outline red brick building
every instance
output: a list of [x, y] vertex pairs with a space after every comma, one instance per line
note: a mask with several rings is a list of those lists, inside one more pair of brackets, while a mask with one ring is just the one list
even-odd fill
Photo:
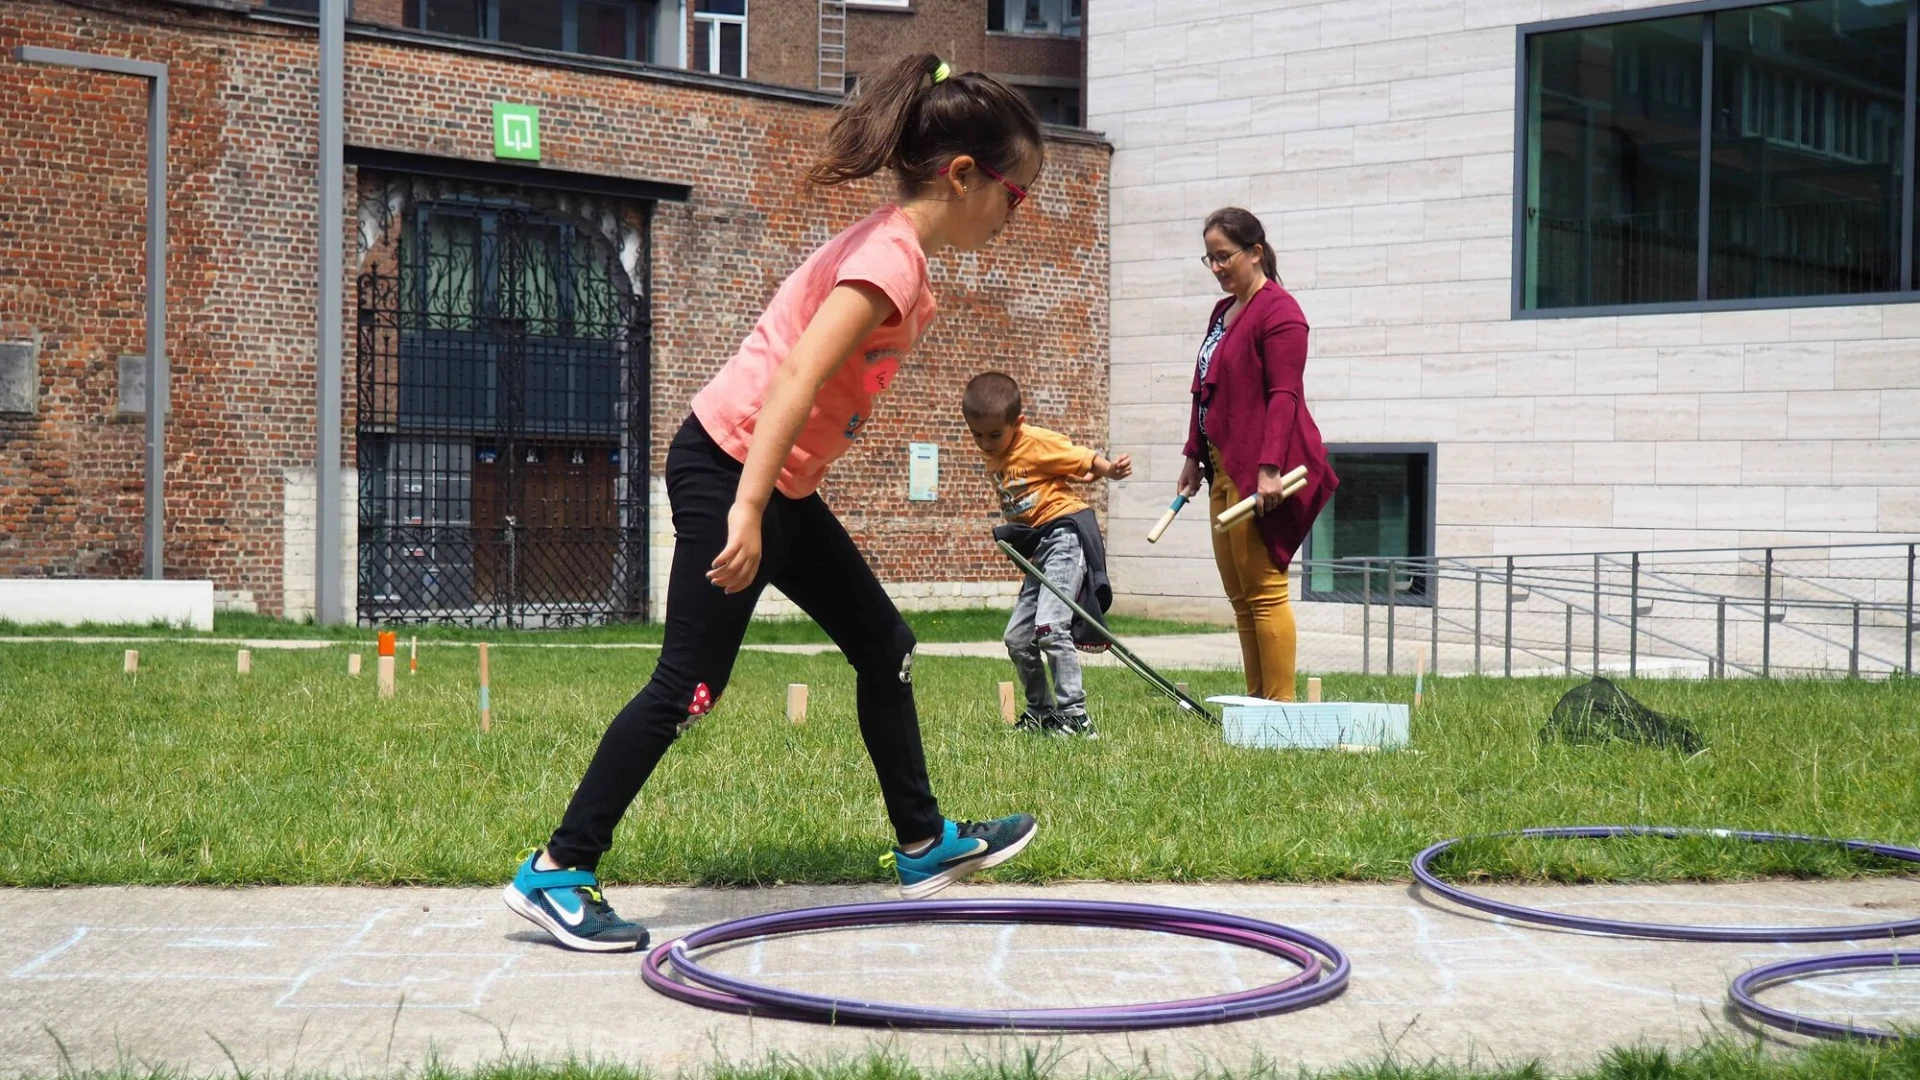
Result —
[[[854, 85], [858, 78], [909, 52], [930, 50], [959, 70], [982, 70], [1024, 90], [1048, 122], [1078, 126], [1084, 121], [1084, 0], [694, 0], [696, 22], [689, 55], [694, 68], [788, 86], [833, 90]], [[703, 41], [703, 36], [744, 32], [745, 55], [725, 49], [730, 37]], [[741, 31], [727, 29], [737, 17]], [[722, 9], [739, 15], [711, 14]]]
[[[780, 280], [816, 245], [888, 196], [882, 184], [810, 191], [801, 179], [839, 96], [653, 65], [661, 10], [626, 0], [359, 0], [346, 40], [345, 445], [349, 605], [364, 619], [457, 618], [551, 622], [656, 614], [670, 537], [659, 479], [665, 448], [696, 389], [730, 354]], [[136, 577], [141, 553], [142, 429], [118, 383], [143, 344], [145, 91], [138, 79], [15, 62], [14, 47], [36, 45], [166, 63], [171, 78], [167, 345], [173, 384], [167, 428], [166, 576], [210, 578], [228, 603], [277, 614], [311, 610], [316, 318], [317, 44], [312, 17], [234, 0], [12, 0], [0, 8], [0, 121], [18, 135], [0, 145], [0, 341], [29, 357], [30, 407], [0, 414], [0, 576]], [[1107, 432], [1107, 146], [1095, 138], [1054, 128], [1036, 197], [995, 247], [934, 260], [942, 316], [825, 492], [892, 587], [922, 602], [1007, 590], [1012, 578], [989, 547], [989, 502], [956, 408], [961, 385], [979, 369], [1005, 367], [1028, 385], [1031, 414], [1090, 442]], [[494, 104], [538, 107], [538, 161], [496, 158]], [[938, 499], [908, 499], [911, 443], [939, 447]], [[506, 33], [556, 8], [563, 13], [557, 49], [513, 42]]]

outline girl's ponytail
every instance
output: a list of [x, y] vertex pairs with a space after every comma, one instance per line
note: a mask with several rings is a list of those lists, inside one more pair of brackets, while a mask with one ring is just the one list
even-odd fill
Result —
[[951, 157], [965, 153], [1004, 174], [1028, 155], [1044, 152], [1040, 121], [1026, 97], [990, 76], [977, 73], [950, 74], [948, 66], [930, 52], [907, 56], [883, 72], [863, 80], [857, 92], [843, 105], [829, 133], [825, 151], [808, 175], [813, 184], [832, 185], [858, 180], [890, 167], [910, 189], [930, 181]]

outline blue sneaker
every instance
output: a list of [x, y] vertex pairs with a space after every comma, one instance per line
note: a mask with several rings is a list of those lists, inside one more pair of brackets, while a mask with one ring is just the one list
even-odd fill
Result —
[[502, 892], [506, 906], [554, 936], [563, 945], [574, 950], [604, 952], [640, 950], [647, 946], [650, 934], [643, 926], [620, 918], [604, 900], [593, 872], [575, 869], [544, 871], [535, 868], [539, 852], [535, 850], [520, 864], [513, 881]]
[[973, 872], [1002, 863], [1020, 852], [1032, 840], [1037, 821], [1029, 814], [1018, 814], [983, 822], [945, 821], [942, 838], [921, 854], [911, 857], [897, 847], [881, 860], [897, 872], [901, 898], [911, 900], [926, 898]]

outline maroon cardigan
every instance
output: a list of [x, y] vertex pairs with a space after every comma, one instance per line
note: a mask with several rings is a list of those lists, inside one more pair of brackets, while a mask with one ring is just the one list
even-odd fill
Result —
[[[1309, 326], [1295, 298], [1276, 282], [1268, 280], [1217, 344], [1204, 383], [1196, 365], [1188, 439], [1183, 452], [1210, 474], [1211, 465], [1206, 448], [1209, 441], [1217, 449], [1228, 476], [1243, 497], [1256, 492], [1259, 466], [1272, 465], [1285, 472], [1303, 463], [1307, 466], [1306, 488], [1254, 521], [1276, 566], [1284, 570], [1340, 482], [1330, 466], [1320, 434], [1305, 405], [1303, 381]], [[1209, 328], [1222, 317], [1235, 298], [1227, 296], [1215, 307]], [[1208, 405], [1208, 436], [1202, 436], [1199, 425], [1199, 405]]]

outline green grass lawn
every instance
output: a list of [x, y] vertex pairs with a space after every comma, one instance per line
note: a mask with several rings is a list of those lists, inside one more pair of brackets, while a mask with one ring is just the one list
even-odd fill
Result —
[[[1005, 662], [925, 657], [915, 667], [930, 769], [948, 814], [971, 818], [1028, 809], [1044, 823], [1038, 842], [992, 876], [1002, 881], [1402, 880], [1417, 849], [1442, 837], [1543, 824], [1650, 823], [1780, 830], [1911, 843], [1920, 838], [1920, 684], [1826, 681], [1638, 682], [1631, 689], [1654, 708], [1694, 720], [1709, 747], [1694, 758], [1648, 748], [1541, 745], [1536, 734], [1567, 679], [1432, 679], [1412, 730], [1417, 753], [1354, 754], [1244, 750], [1223, 744], [1218, 731], [1177, 713], [1124, 669], [1088, 672], [1101, 742], [1050, 740], [1014, 733], [999, 723], [994, 684], [1012, 676]], [[496, 884], [553, 826], [609, 718], [645, 682], [651, 652], [512, 649], [493, 654], [494, 732], [478, 732], [474, 653], [445, 646], [422, 652], [423, 669], [390, 702], [377, 699], [372, 672], [349, 680], [341, 649], [255, 652], [253, 675], [236, 675], [231, 648], [156, 642], [143, 646], [140, 675], [122, 675], [119, 646], [55, 643], [0, 645], [0, 884]], [[882, 881], [876, 858], [891, 840], [854, 719], [852, 674], [840, 658], [744, 653], [720, 709], [682, 739], [635, 806], [601, 872], [611, 882], [742, 884]], [[1513, 879], [1734, 879], [1766, 875], [1846, 875], [1886, 870], [1827, 851], [1718, 841], [1475, 845], [1452, 862], [1452, 873]], [[1326, 675], [1329, 699], [1406, 700], [1410, 679]], [[783, 720], [784, 687], [811, 684], [811, 721], [797, 728]], [[1240, 690], [1235, 671], [1183, 674], [1202, 695]]]
[[[1574, 1071], [1554, 1070], [1538, 1063], [1467, 1066], [1387, 1058], [1325, 1070], [1296, 1068], [1270, 1061], [1237, 1068], [1221, 1067], [1183, 1074], [1119, 1063], [1096, 1063], [1043, 1046], [1020, 1053], [986, 1054], [964, 1065], [924, 1068], [879, 1052], [810, 1061], [779, 1054], [751, 1063], [719, 1063], [679, 1073], [653, 1072], [616, 1062], [586, 1059], [541, 1063], [511, 1059], [472, 1068], [452, 1068], [435, 1062], [407, 1072], [367, 1074], [373, 1080], [1920, 1080], [1920, 1039], [1884, 1047], [1829, 1042], [1785, 1052], [1722, 1039], [1680, 1052], [1656, 1048], [1622, 1048]], [[129, 1065], [116, 1070], [83, 1069], [60, 1073], [61, 1080], [203, 1080], [191, 1074]], [[245, 1073], [246, 1080], [282, 1080], [256, 1073]], [[305, 1080], [288, 1073], [283, 1080]]]
[[[164, 625], [90, 624], [74, 627], [40, 624], [23, 625], [0, 620], [0, 637], [67, 637], [78, 636], [308, 639], [312, 640], [371, 641], [377, 629], [394, 629], [403, 641], [416, 636], [422, 641], [582, 644], [659, 643], [663, 630], [661, 623], [608, 625], [559, 630], [480, 629], [453, 625], [399, 625], [388, 627], [322, 626], [237, 612], [216, 612], [213, 632], [182, 630]], [[995, 641], [1001, 638], [1009, 616], [1006, 608], [981, 608], [903, 612], [921, 642]], [[757, 619], [750, 624], [745, 641], [758, 644], [823, 643], [830, 640], [811, 619], [795, 617]], [[1231, 631], [1231, 626], [1117, 615], [1109, 616], [1110, 628], [1124, 640], [1130, 636]]]

